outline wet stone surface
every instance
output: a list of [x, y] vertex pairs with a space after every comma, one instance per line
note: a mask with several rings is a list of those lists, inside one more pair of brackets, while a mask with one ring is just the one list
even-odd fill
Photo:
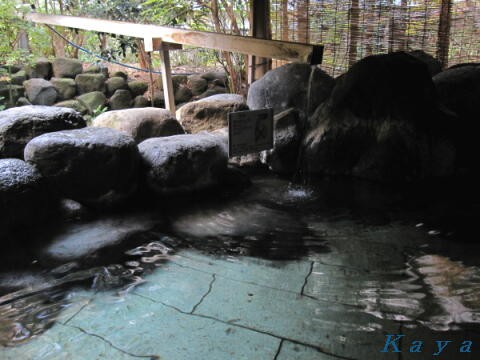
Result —
[[[37, 242], [12, 256], [0, 255], [0, 359], [214, 359], [330, 360], [337, 359], [425, 359], [439, 351], [437, 341], [450, 341], [437, 357], [444, 359], [477, 359], [480, 353], [480, 273], [479, 244], [465, 237], [458, 214], [437, 209], [452, 209], [449, 198], [443, 198], [444, 206], [429, 207], [431, 202], [411, 202], [400, 193], [362, 183], [326, 182], [314, 185], [295, 186], [279, 178], [256, 176], [253, 187], [233, 198], [209, 197], [189, 202], [189, 206], [166, 204], [154, 209], [134, 211], [67, 223], [38, 235]], [[415, 341], [424, 341], [420, 353], [409, 352]], [[389, 335], [403, 335], [383, 351]], [[469, 203], [465, 213], [471, 221], [473, 204]], [[471, 352], [459, 352], [466, 349], [464, 341], [472, 341]]]

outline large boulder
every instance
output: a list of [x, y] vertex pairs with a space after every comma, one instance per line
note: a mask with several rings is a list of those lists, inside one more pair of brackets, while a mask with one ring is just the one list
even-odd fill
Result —
[[149, 107], [145, 108], [120, 110], [107, 112], [94, 119], [93, 126], [100, 127], [107, 127], [126, 132], [134, 138], [137, 144], [149, 138], [168, 136], [180, 134], [184, 134], [183, 128], [173, 115], [168, 110]]
[[249, 90], [247, 101], [249, 108], [253, 110], [269, 107], [273, 108], [275, 114], [291, 108], [297, 109], [302, 119], [313, 113], [318, 106], [329, 97], [334, 85], [334, 79], [317, 67], [302, 63], [290, 63], [270, 71], [261, 78], [253, 83]]
[[450, 130], [458, 149], [458, 163], [459, 167], [479, 171], [477, 165], [478, 134], [480, 131], [480, 109], [478, 103], [480, 99], [480, 64], [462, 64], [461, 66], [453, 67], [440, 73], [433, 78], [440, 100], [447, 108], [455, 113], [458, 118]]
[[86, 205], [99, 206], [111, 206], [131, 196], [136, 188], [139, 158], [137, 147], [132, 137], [113, 129], [89, 127], [82, 129], [56, 132], [42, 135], [29, 142], [25, 149], [25, 160], [35, 166], [45, 178], [49, 181], [62, 197], [72, 199]]
[[134, 97], [142, 95], [148, 90], [148, 83], [141, 81], [135, 80], [127, 83], [128, 88]]
[[107, 103], [107, 99], [103, 92], [97, 91], [92, 92], [86, 93], [77, 97], [77, 101], [78, 100], [87, 106], [89, 113], [92, 114], [98, 109], [103, 108], [106, 104]]
[[178, 104], [185, 103], [191, 100], [193, 96], [192, 91], [187, 87], [188, 86], [180, 85], [177, 90], [176, 90], [174, 95], [175, 103]]
[[434, 76], [442, 71], [442, 66], [439, 60], [435, 58], [431, 55], [427, 53], [422, 50], [414, 50], [409, 52], [408, 53], [408, 54], [414, 57], [422, 62], [426, 65], [431, 76]]
[[72, 109], [78, 112], [82, 115], [87, 115], [90, 111], [87, 105], [81, 101], [79, 100], [71, 99], [73, 100], [66, 100], [55, 104], [54, 106], [57, 107], [67, 108]]
[[120, 89], [124, 90], [128, 89], [127, 83], [125, 79], [121, 77], [111, 77], [105, 82], [106, 88], [107, 96], [112, 96], [116, 91]]
[[118, 89], [110, 99], [109, 102], [110, 108], [113, 110], [117, 110], [126, 109], [132, 107], [133, 103], [133, 99], [129, 90]]
[[455, 149], [448, 136], [450, 117], [439, 108], [435, 90], [431, 77], [424, 63], [405, 53], [399, 52], [386, 55], [378, 55], [365, 58], [353, 65], [348, 72], [337, 80], [330, 98], [320, 106], [312, 117], [309, 130], [303, 141], [303, 166], [306, 174], [321, 174], [350, 175], [374, 180], [392, 182], [414, 181], [451, 175], [454, 169]]
[[187, 85], [191, 90], [193, 95], [196, 96], [200, 95], [205, 91], [207, 90], [208, 82], [206, 79], [199, 75], [192, 75], [188, 77]]
[[56, 101], [58, 95], [57, 91], [53, 85], [49, 81], [42, 79], [38, 78], [34, 78], [24, 82], [25, 90], [26, 95], [29, 101], [34, 105], [44, 105], [49, 106], [53, 105]]
[[71, 109], [43, 106], [35, 106], [31, 105], [11, 109], [0, 112], [0, 158], [8, 157], [23, 158], [23, 153], [25, 145], [32, 139], [45, 133], [63, 130], [81, 128], [87, 126], [82, 117], [75, 111]]
[[49, 209], [49, 198], [45, 183], [42, 178], [39, 172], [32, 166], [19, 159], [0, 159], [0, 234], [2, 239], [9, 231], [19, 227], [28, 227], [45, 219]]
[[54, 77], [59, 78], [70, 78], [74, 79], [77, 75], [82, 73], [83, 67], [82, 62], [76, 59], [62, 58], [56, 58], [53, 62], [52, 67], [53, 65], [53, 71]]
[[75, 80], [77, 88], [79, 94], [83, 94], [96, 91], [105, 92], [105, 76], [100, 73], [83, 73], [85, 74], [80, 74], [76, 76]]
[[25, 71], [26, 70], [21, 70], [15, 73], [10, 76], [10, 83], [14, 85], [18, 85], [22, 86], [25, 80], [26, 82], [27, 78], [27, 75]]
[[147, 186], [157, 194], [163, 195], [194, 191], [217, 185], [221, 180], [221, 176], [227, 169], [228, 158], [226, 146], [218, 137], [207, 133], [191, 135], [178, 135], [166, 137], [147, 139], [138, 145], [144, 166]]
[[134, 108], [143, 108], [151, 106], [151, 101], [148, 100], [145, 96], [139, 95], [134, 98], [133, 105]]
[[229, 94], [219, 94], [203, 99], [188, 103], [178, 109], [176, 115], [180, 122], [187, 132], [192, 133], [196, 133], [204, 130], [211, 131], [222, 128], [228, 125], [228, 113], [237, 111], [248, 110], [247, 106], [244, 99], [241, 95]]
[[44, 58], [38, 58], [32, 65], [27, 67], [26, 71], [29, 78], [42, 78], [46, 80], [48, 80], [52, 77], [53, 71], [52, 64], [48, 59]]
[[50, 81], [56, 90], [58, 95], [57, 100], [60, 101], [69, 100], [74, 98], [76, 94], [77, 91], [76, 84], [74, 80], [69, 78], [51, 78]]

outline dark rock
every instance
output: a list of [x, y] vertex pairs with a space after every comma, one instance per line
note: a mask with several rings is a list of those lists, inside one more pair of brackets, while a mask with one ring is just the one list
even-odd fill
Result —
[[164, 95], [163, 91], [160, 92], [156, 91], [154, 95], [153, 102], [154, 100], [154, 107], [163, 108], [165, 108], [165, 104]]
[[290, 109], [278, 114], [274, 116], [274, 147], [273, 149], [262, 152], [261, 157], [262, 162], [268, 165], [271, 170], [277, 173], [286, 174], [294, 173], [297, 169], [298, 165], [298, 154], [300, 146], [302, 134], [301, 124], [297, 110], [293, 109]]
[[133, 107], [136, 108], [142, 108], [151, 106], [151, 102], [144, 96], [140, 95], [135, 97]]
[[148, 84], [142, 81], [129, 81], [127, 85], [129, 89], [134, 97], [142, 95], [148, 90]]
[[87, 106], [88, 109], [90, 114], [93, 114], [96, 110], [105, 106], [107, 102], [107, 99], [103, 93], [99, 91], [95, 91], [93, 92], [87, 93], [79, 96], [77, 99], [78, 100]]
[[187, 85], [191, 90], [193, 95], [196, 96], [200, 95], [207, 90], [207, 86], [208, 84], [207, 80], [202, 77], [198, 75], [193, 75], [188, 77]]
[[227, 150], [223, 142], [217, 137], [207, 133], [192, 135], [178, 135], [166, 137], [148, 139], [138, 145], [146, 173], [146, 183], [150, 189], [159, 195], [163, 195], [194, 191], [214, 186], [221, 182], [220, 176], [226, 171], [228, 159]]
[[11, 230], [23, 227], [30, 227], [45, 220], [51, 207], [49, 196], [45, 183], [40, 174], [34, 167], [19, 159], [0, 159], [0, 234], [2, 234], [2, 238]]
[[118, 89], [110, 99], [109, 101], [110, 107], [113, 110], [118, 110], [130, 108], [132, 107], [133, 101], [131, 94], [128, 90], [126, 90]]
[[60, 202], [60, 212], [62, 216], [65, 220], [76, 220], [88, 218], [90, 214], [88, 208], [76, 201], [69, 199], [62, 199]]
[[0, 85], [0, 97], [4, 99], [0, 99], [0, 105], [3, 105], [7, 107], [11, 107], [15, 105], [19, 98], [23, 97], [25, 93], [25, 89], [23, 86], [17, 85]]
[[228, 113], [236, 111], [249, 110], [242, 95], [229, 94], [220, 94], [189, 103], [179, 108], [176, 115], [183, 127], [190, 133], [195, 133], [206, 130], [209, 131], [220, 129], [228, 125]]
[[55, 104], [54, 106], [56, 107], [67, 108], [72, 109], [78, 112], [82, 115], [85, 115], [89, 113], [89, 109], [87, 105], [81, 101], [71, 99], [73, 100], [66, 100]]
[[74, 79], [77, 75], [82, 73], [83, 69], [83, 65], [82, 62], [76, 59], [62, 58], [56, 58], [53, 62], [53, 71], [54, 77], [59, 78], [70, 78]]
[[10, 83], [14, 85], [18, 85], [22, 86], [24, 82], [25, 81], [27, 80], [27, 76], [25, 71], [23, 70], [21, 70], [16, 73], [11, 75]]
[[134, 138], [137, 144], [149, 138], [175, 135], [180, 134], [184, 134], [184, 130], [173, 114], [166, 110], [162, 109], [147, 107], [147, 108], [119, 110], [105, 113], [97, 117], [93, 122], [93, 126], [100, 127], [106, 127], [111, 128], [125, 132]]
[[109, 72], [108, 67], [102, 64], [93, 64], [86, 69], [85, 68], [84, 73], [99, 73], [103, 74], [107, 79], [109, 76]]
[[214, 86], [214, 87], [207, 90], [203, 93], [195, 98], [200, 99], [204, 99], [215, 95], [226, 94], [227, 92], [227, 90], [223, 87], [218, 86]]
[[[186, 85], [188, 81], [188, 77], [185, 75], [173, 75], [172, 77], [172, 81], [173, 91], [176, 92], [181, 85]], [[157, 88], [160, 90], [163, 90], [163, 86], [162, 77], [159, 77], [156, 81]]]
[[0, 112], [0, 157], [8, 157], [23, 158], [23, 153], [25, 145], [33, 138], [48, 132], [53, 132], [61, 130], [82, 128], [86, 126], [85, 122], [81, 116], [75, 111], [70, 109], [44, 106], [32, 106], [14, 108]]
[[19, 107], [22, 106], [32, 105], [27, 98], [23, 97], [21, 97], [17, 100], [16, 105], [17, 106]]
[[62, 196], [89, 205], [102, 207], [115, 205], [131, 196], [136, 188], [138, 165], [138, 150], [133, 138], [121, 132], [112, 129], [91, 127], [77, 130], [61, 131], [42, 135], [29, 142], [25, 149], [25, 160], [34, 165]]
[[480, 97], [480, 64], [464, 64], [458, 67], [453, 67], [440, 73], [433, 78], [434, 83], [441, 102], [450, 110], [454, 112], [458, 118], [451, 128], [451, 134], [457, 146], [458, 152], [458, 166], [462, 168], [469, 168], [474, 171], [480, 171], [476, 165], [477, 160], [476, 158], [478, 143], [478, 134], [480, 130], [479, 117], [480, 119], [480, 110], [478, 104]]
[[126, 81], [128, 80], [128, 76], [125, 72], [119, 71], [118, 71], [114, 73], [113, 72], [112, 77], [120, 77], [124, 79]]
[[56, 90], [54, 86], [48, 81], [43, 79], [35, 78], [36, 79], [31, 79], [24, 82], [26, 96], [30, 102], [34, 105], [45, 105], [49, 106], [53, 105], [56, 101], [58, 95]]
[[58, 96], [57, 100], [60, 101], [69, 100], [74, 98], [76, 94], [77, 90], [75, 80], [68, 78], [51, 78], [50, 82], [54, 87], [57, 91]]
[[334, 79], [317, 67], [302, 63], [292, 63], [280, 67], [270, 71], [264, 76], [252, 84], [249, 90], [247, 101], [249, 108], [253, 110], [269, 107], [273, 108], [275, 114], [294, 107], [299, 113], [302, 120], [306, 119], [306, 115], [312, 114], [319, 105], [328, 98], [334, 85]]
[[105, 92], [105, 77], [103, 74], [91, 73], [85, 74], [80, 74], [76, 76], [75, 80], [77, 88], [79, 95], [91, 92], [98, 91]]
[[439, 61], [435, 58], [422, 50], [416, 50], [408, 52], [408, 54], [414, 57], [422, 62], [426, 65], [431, 76], [433, 76], [441, 72], [442, 71], [442, 67], [440, 61]]
[[303, 141], [303, 167], [307, 174], [321, 174], [350, 175], [374, 180], [392, 182], [414, 181], [451, 175], [454, 168], [455, 148], [447, 136], [449, 131], [447, 125], [450, 119], [439, 107], [433, 83], [424, 63], [405, 53], [400, 52], [386, 55], [378, 55], [365, 58], [353, 65], [347, 73], [338, 79], [329, 99], [320, 106], [312, 117], [310, 128]]
[[228, 75], [224, 72], [208, 72], [200, 76], [209, 82], [213, 82], [217, 80], [219, 80], [223, 85], [225, 87], [228, 79], [227, 76]]
[[181, 85], [175, 92], [175, 96], [174, 94], [176, 104], [189, 102], [193, 96], [192, 92], [191, 91], [188, 87]]
[[120, 77], [112, 77], [108, 79], [107, 79], [105, 83], [106, 85], [107, 96], [112, 96], [118, 89], [127, 90], [128, 88], [127, 83], [124, 78]]
[[32, 65], [27, 67], [27, 74], [29, 78], [41, 78], [47, 80], [48, 80], [52, 77], [53, 73], [53, 69], [52, 64], [48, 59], [42, 58], [38, 58]]

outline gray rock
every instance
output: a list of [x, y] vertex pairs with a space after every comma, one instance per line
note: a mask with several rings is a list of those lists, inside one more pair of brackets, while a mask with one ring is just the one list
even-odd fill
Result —
[[151, 106], [151, 102], [144, 96], [140, 95], [135, 97], [133, 107], [136, 108], [142, 108]]
[[62, 196], [89, 205], [102, 207], [115, 205], [131, 196], [136, 189], [138, 165], [138, 150], [132, 137], [113, 129], [89, 127], [82, 129], [56, 132], [39, 136], [28, 143], [25, 149], [25, 160], [34, 165]]
[[435, 90], [426, 66], [420, 61], [405, 53], [400, 52], [367, 57], [354, 64], [347, 73], [337, 80], [330, 98], [320, 106], [312, 117], [309, 129], [303, 141], [302, 158], [304, 172], [308, 174], [320, 174], [349, 175], [384, 182], [399, 182], [412, 181], [451, 176], [454, 168], [455, 148], [449, 138], [449, 123], [452, 119], [439, 108]]
[[58, 96], [57, 100], [60, 101], [69, 100], [74, 98], [77, 92], [77, 89], [76, 84], [74, 80], [69, 78], [51, 78], [50, 82], [54, 87], [57, 91]]
[[146, 82], [140, 81], [131, 81], [127, 83], [128, 88], [134, 97], [142, 95], [148, 90], [148, 85]]
[[186, 104], [178, 109], [176, 115], [180, 122], [187, 132], [191, 133], [195, 133], [206, 130], [211, 131], [222, 128], [228, 125], [228, 113], [231, 112], [245, 110], [249, 110], [242, 95], [228, 94], [220, 94]]
[[53, 105], [56, 101], [58, 95], [56, 90], [54, 86], [48, 81], [43, 79], [35, 78], [36, 79], [31, 79], [24, 82], [26, 96], [33, 105], [45, 105], [49, 106]]
[[102, 64], [93, 64], [86, 69], [85, 68], [84, 73], [99, 73], [103, 74], [107, 79], [109, 76], [109, 72], [108, 67]]
[[21, 227], [30, 227], [34, 224], [42, 222], [48, 214], [51, 207], [49, 203], [54, 201], [49, 196], [45, 183], [39, 172], [32, 166], [19, 159], [0, 159], [0, 215], [0, 234], [3, 233], [2, 238], [11, 230]]
[[184, 134], [184, 130], [173, 114], [166, 110], [162, 109], [148, 107], [146, 108], [111, 111], [98, 116], [93, 122], [93, 126], [100, 127], [106, 127], [111, 128], [125, 132], [133, 137], [138, 144], [148, 138], [168, 136], [180, 134]]
[[128, 88], [127, 83], [124, 78], [120, 77], [112, 77], [107, 80], [106, 81], [106, 88], [107, 96], [112, 96], [116, 91], [120, 89], [127, 90]]
[[16, 105], [17, 106], [21, 106], [32, 105], [28, 99], [24, 97], [21, 97], [17, 100]]
[[[269, 107], [273, 108], [275, 114], [293, 107], [298, 110], [302, 120], [304, 120], [308, 114], [312, 114], [319, 105], [328, 98], [334, 85], [334, 79], [317, 67], [313, 67], [307, 64], [301, 63], [290, 63], [270, 71], [264, 76], [252, 84], [249, 90], [247, 101], [249, 108], [253, 110]], [[309, 107], [307, 112], [307, 103]]]
[[45, 58], [39, 58], [30, 66], [26, 69], [28, 77], [31, 78], [42, 78], [46, 80], [48, 80], [52, 77], [53, 73], [52, 63], [47, 59]]
[[131, 94], [128, 90], [126, 90], [118, 89], [110, 99], [109, 101], [110, 107], [113, 110], [119, 110], [124, 109], [131, 108], [133, 104], [133, 100]]
[[77, 90], [80, 95], [83, 94], [95, 91], [105, 92], [106, 88], [105, 87], [105, 77], [103, 74], [91, 73], [87, 73], [85, 74], [80, 74], [76, 76], [75, 81], [77, 86]]
[[212, 81], [218, 80], [222, 83], [223, 83], [224, 88], [227, 81], [227, 74], [224, 72], [208, 72], [206, 73], [201, 75], [201, 77], [205, 79], [209, 82], [214, 82]]
[[22, 86], [23, 84], [23, 82], [27, 80], [27, 76], [25, 71], [23, 70], [21, 70], [11, 75], [10, 83], [14, 85], [18, 85]]
[[88, 93], [78, 96], [77, 100], [81, 101], [82, 103], [86, 105], [88, 109], [90, 114], [93, 114], [95, 110], [106, 105], [107, 101], [107, 99], [103, 92], [97, 91], [92, 92]]
[[119, 71], [118, 71], [114, 73], [113, 72], [112, 77], [120, 77], [124, 79], [126, 81], [128, 80], [128, 76], [125, 72]]
[[197, 99], [202, 99], [216, 95], [222, 94], [226, 94], [227, 92], [227, 90], [223, 87], [218, 86], [214, 86], [214, 87], [208, 89], [203, 93], [201, 95], [197, 96]]
[[207, 90], [208, 81], [201, 76], [199, 75], [192, 75], [188, 77], [187, 85], [191, 90], [193, 95], [196, 96], [200, 95]]
[[79, 74], [81, 74], [83, 70], [83, 66], [82, 62], [76, 59], [62, 58], [56, 58], [53, 62], [53, 71], [54, 77], [59, 78], [70, 78], [74, 79]]
[[[66, 100], [55, 104], [54, 106], [57, 107], [67, 108], [72, 109], [78, 112], [82, 115], [85, 115], [89, 113], [89, 109], [87, 105], [81, 101], [72, 99], [73, 100]], [[85, 117], [84, 118], [86, 121]]]
[[[188, 76], [186, 75], [173, 75], [172, 78], [172, 82], [174, 93], [180, 86], [181, 85], [186, 85], [188, 81]], [[156, 81], [156, 86], [159, 90], [163, 90], [163, 86], [162, 77], [159, 77]]]
[[146, 173], [146, 182], [149, 188], [158, 195], [163, 195], [194, 191], [210, 187], [219, 184], [221, 175], [226, 171], [228, 160], [227, 150], [224, 143], [216, 136], [206, 133], [192, 135], [178, 135], [167, 137], [148, 139], [138, 145]]
[[193, 95], [190, 89], [187, 87], [183, 85], [181, 85], [175, 92], [174, 96], [175, 98], [175, 103], [177, 104], [181, 103], [185, 103], [191, 100], [193, 96]]
[[165, 108], [165, 104], [164, 95], [163, 91], [156, 91], [154, 95], [153, 102], [154, 100], [154, 106], [160, 108]]
[[293, 173], [297, 170], [298, 162], [298, 154], [300, 146], [302, 134], [301, 130], [301, 125], [298, 112], [294, 109], [290, 109], [274, 116], [274, 149], [261, 152], [261, 160], [273, 171], [282, 174], [289, 174]]
[[44, 106], [32, 106], [14, 108], [0, 112], [0, 157], [8, 157], [23, 158], [23, 153], [25, 145], [32, 139], [42, 134], [61, 130], [82, 128], [86, 126], [85, 122], [80, 115], [75, 111], [70, 109]]

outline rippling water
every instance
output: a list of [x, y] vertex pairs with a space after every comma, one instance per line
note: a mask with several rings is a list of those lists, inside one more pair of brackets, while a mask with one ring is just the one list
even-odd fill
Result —
[[[387, 190], [383, 193], [375, 186], [360, 184], [329, 183], [306, 186], [291, 185], [288, 181], [272, 177], [256, 177], [252, 189], [224, 201], [206, 200], [166, 209], [145, 211], [67, 224], [48, 236], [44, 243], [25, 255], [17, 254], [18, 262], [4, 269], [0, 277], [0, 344], [10, 346], [24, 342], [48, 329], [64, 311], [74, 305], [75, 292], [88, 288], [98, 292], [112, 289], [120, 293], [128, 292], [148, 280], [148, 274], [170, 262], [176, 253], [184, 249], [194, 249], [214, 258], [220, 257], [241, 262], [251, 258], [267, 259], [273, 267], [279, 261], [304, 259], [312, 262], [314, 267], [306, 288], [313, 299], [351, 306], [352, 311], [371, 314], [377, 318], [415, 326], [420, 325], [439, 331], [458, 329], [465, 325], [476, 326], [480, 323], [480, 261], [472, 255], [480, 249], [475, 245], [445, 239], [446, 230], [441, 230], [441, 223], [434, 224], [416, 208], [413, 212], [393, 204], [399, 196]], [[427, 225], [415, 226], [426, 219], [431, 222]]]

